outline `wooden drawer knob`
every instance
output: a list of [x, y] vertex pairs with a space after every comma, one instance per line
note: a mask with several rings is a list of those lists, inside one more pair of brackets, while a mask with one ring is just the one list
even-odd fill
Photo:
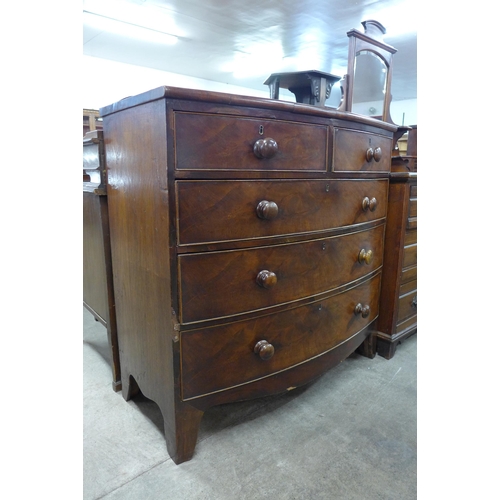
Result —
[[264, 288], [269, 289], [275, 286], [277, 282], [277, 278], [276, 274], [271, 271], [265, 270], [263, 270], [259, 272], [257, 276], [256, 281], [258, 285]]
[[278, 206], [275, 202], [271, 201], [264, 200], [258, 203], [256, 210], [258, 217], [262, 219], [268, 220], [272, 220], [276, 218], [279, 210]]
[[417, 308], [417, 295], [415, 295], [412, 300], [411, 305], [413, 307]]
[[358, 259], [359, 263], [364, 263], [368, 265], [372, 262], [373, 258], [373, 254], [372, 250], [365, 251], [367, 250], [363, 249], [359, 252]]
[[372, 198], [365, 197], [362, 201], [362, 208], [365, 212], [369, 210], [373, 212], [376, 208], [377, 206], [377, 202], [376, 198]]
[[261, 359], [263, 360], [267, 360], [273, 357], [275, 350], [273, 345], [269, 343], [265, 340], [260, 340], [262, 341], [257, 342], [255, 346], [254, 347], [254, 353], [258, 354]]
[[374, 149], [370, 147], [370, 148], [367, 149], [366, 154], [366, 159], [369, 163], [370, 162], [374, 159], [377, 163], [381, 160], [382, 156], [382, 151], [380, 147], [377, 147]]
[[275, 156], [278, 151], [278, 144], [274, 139], [270, 138], [266, 138], [264, 139], [260, 139], [255, 142], [253, 149], [255, 156], [260, 159], [269, 159]]
[[364, 318], [368, 317], [370, 313], [370, 309], [369, 305], [365, 305], [364, 307], [361, 303], [358, 303], [355, 307], [354, 313], [357, 315], [360, 315]]

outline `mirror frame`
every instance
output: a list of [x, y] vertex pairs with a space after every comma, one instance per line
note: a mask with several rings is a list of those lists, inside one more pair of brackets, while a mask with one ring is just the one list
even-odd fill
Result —
[[362, 51], [369, 51], [380, 57], [387, 67], [386, 84], [386, 88], [381, 119], [383, 121], [393, 123], [390, 114], [390, 105], [392, 98], [391, 90], [392, 72], [392, 59], [397, 50], [383, 41], [382, 36], [387, 32], [382, 24], [374, 20], [366, 20], [361, 23], [364, 28], [364, 33], [354, 29], [347, 32], [349, 40], [348, 63], [347, 73], [341, 83], [342, 95], [342, 103], [338, 109], [347, 112], [352, 112], [353, 99], [354, 76], [356, 55]]

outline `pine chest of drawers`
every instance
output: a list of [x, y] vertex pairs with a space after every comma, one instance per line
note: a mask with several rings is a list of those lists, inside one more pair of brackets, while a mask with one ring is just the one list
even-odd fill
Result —
[[108, 177], [108, 197], [115, 294], [123, 393], [127, 400], [139, 391], [157, 403], [163, 414], [168, 451], [177, 464], [192, 458], [202, 415], [209, 406], [279, 393], [309, 382], [343, 360], [360, 346], [372, 356], [372, 326], [378, 314], [392, 139], [396, 126], [330, 109], [264, 99], [162, 87], [102, 108]]

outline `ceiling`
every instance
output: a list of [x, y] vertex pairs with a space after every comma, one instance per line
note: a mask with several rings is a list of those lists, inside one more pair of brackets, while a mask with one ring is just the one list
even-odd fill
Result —
[[[417, 98], [417, 61], [416, 0], [96, 0], [84, 0], [83, 53], [86, 55], [259, 90], [267, 90], [263, 83], [272, 72], [316, 70], [343, 76], [347, 68], [348, 40], [346, 32], [353, 28], [363, 31], [362, 20], [373, 19], [379, 21], [387, 30], [384, 41], [398, 50], [393, 59], [393, 73], [392, 92], [393, 100], [413, 99]], [[115, 23], [115, 27], [132, 28], [145, 25], [149, 29], [139, 29], [138, 33], [154, 35], [163, 40], [146, 41], [100, 24], [110, 18], [119, 18], [127, 23]], [[174, 34], [176, 38], [169, 37], [163, 33]]]

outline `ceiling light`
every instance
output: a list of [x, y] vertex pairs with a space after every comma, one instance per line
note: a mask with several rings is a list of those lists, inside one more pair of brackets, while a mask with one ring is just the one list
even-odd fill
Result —
[[136, 38], [154, 43], [175, 44], [179, 40], [177, 36], [157, 30], [105, 16], [84, 11], [84, 23], [99, 30], [117, 34], [126, 37]]
[[281, 67], [283, 56], [283, 49], [280, 41], [266, 41], [259, 43], [254, 43], [246, 47], [244, 51], [235, 51], [233, 60], [222, 68], [222, 72], [231, 72], [235, 78], [247, 78], [251, 76], [260, 75], [267, 75], [277, 70], [275, 69]]

